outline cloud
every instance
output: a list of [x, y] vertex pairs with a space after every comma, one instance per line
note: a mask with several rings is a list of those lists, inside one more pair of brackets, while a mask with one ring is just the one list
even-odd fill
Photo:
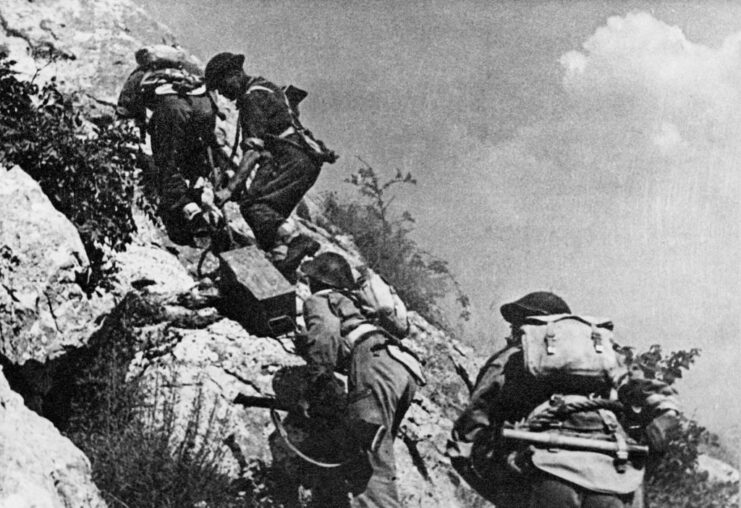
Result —
[[[707, 353], [693, 373], [688, 399], [702, 405], [708, 402], [694, 386], [707, 386], [716, 379], [718, 359], [739, 361], [739, 327], [741, 228], [741, 34], [732, 35], [716, 48], [690, 42], [678, 27], [672, 27], [644, 12], [609, 18], [580, 48], [562, 55], [562, 102], [557, 115], [532, 122], [508, 141], [481, 148], [470, 161], [466, 182], [459, 183], [482, 216], [488, 216], [502, 236], [460, 228], [474, 238], [455, 238], [456, 244], [485, 253], [479, 266], [496, 265], [501, 276], [494, 286], [505, 298], [543, 287], [563, 293], [575, 309], [614, 316], [622, 339], [641, 348], [657, 342], [671, 349], [701, 346]], [[741, 397], [738, 388], [725, 387], [719, 398]], [[704, 417], [724, 419], [729, 426], [728, 415], [709, 411]]]

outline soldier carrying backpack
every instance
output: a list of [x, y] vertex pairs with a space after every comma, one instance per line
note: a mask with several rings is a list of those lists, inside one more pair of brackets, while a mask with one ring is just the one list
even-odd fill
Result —
[[217, 92], [227, 99], [235, 101], [239, 114], [239, 125], [242, 136], [241, 144], [244, 152], [252, 150], [269, 155], [269, 160], [258, 166], [249, 189], [239, 197], [240, 209], [246, 221], [254, 233], [259, 247], [269, 253], [274, 264], [287, 278], [291, 279], [303, 258], [313, 255], [320, 246], [306, 235], [289, 235], [285, 223], [302, 198], [317, 180], [323, 164], [336, 162], [337, 155], [311, 134], [300, 121], [297, 105], [307, 94], [294, 87], [281, 87], [261, 77], [246, 75], [243, 69], [245, 56], [224, 52], [216, 55], [207, 63], [205, 71], [206, 85], [210, 91]]
[[[559, 508], [622, 508], [642, 506], [642, 485], [647, 453], [659, 455], [665, 451], [669, 434], [678, 427], [678, 406], [674, 389], [659, 380], [644, 379], [639, 368], [628, 368], [622, 355], [612, 339], [612, 323], [606, 320], [574, 315], [565, 301], [552, 292], [534, 292], [501, 307], [503, 318], [511, 324], [512, 335], [504, 349], [494, 354], [480, 371], [469, 403], [455, 423], [447, 453], [454, 467], [469, 484], [498, 507]], [[642, 432], [629, 434], [623, 426], [623, 410], [641, 408]]]
[[[214, 155], [219, 156], [214, 131], [217, 112], [205, 86], [203, 72], [181, 49], [165, 45], [156, 45], [140, 49], [135, 55], [138, 66], [125, 81], [118, 100], [117, 111], [118, 117], [133, 119], [150, 135], [153, 160], [156, 171], [150, 183], [158, 196], [158, 211], [170, 237], [175, 243], [190, 244], [207, 237], [221, 226], [224, 220], [214, 195], [217, 177]], [[257, 159], [245, 153], [244, 162], [254, 165]]]
[[[335, 382], [334, 372], [348, 375], [347, 419], [350, 425], [354, 454], [348, 466], [353, 472], [348, 474], [354, 496], [352, 506], [392, 508], [401, 506], [395, 482], [396, 470], [393, 445], [396, 434], [418, 386], [425, 382], [418, 361], [402, 344], [400, 338], [386, 331], [378, 324], [374, 324], [379, 314], [389, 314], [383, 321], [397, 321], [392, 329], [407, 332], [406, 313], [395, 304], [383, 304], [381, 310], [373, 302], [392, 301], [383, 296], [386, 290], [369, 288], [369, 283], [364, 283], [364, 294], [373, 293], [375, 297], [366, 299], [360, 293], [349, 264], [341, 255], [333, 253], [323, 253], [304, 263], [301, 269], [308, 279], [312, 295], [304, 302], [305, 333], [297, 339], [297, 349], [307, 362], [309, 370], [307, 404], [311, 415], [313, 399], [321, 402], [323, 391], [331, 389]], [[403, 323], [389, 316], [403, 316]], [[371, 312], [363, 307], [376, 307]]]

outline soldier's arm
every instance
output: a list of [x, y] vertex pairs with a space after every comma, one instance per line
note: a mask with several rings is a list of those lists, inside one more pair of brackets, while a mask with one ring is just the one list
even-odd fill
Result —
[[495, 400], [499, 393], [504, 382], [504, 366], [511, 355], [509, 353], [514, 352], [514, 348], [507, 348], [491, 357], [478, 374], [476, 383], [472, 392], [469, 403], [454, 424], [451, 438], [448, 444], [447, 454], [452, 457], [459, 457], [466, 458], [470, 457], [471, 449], [478, 435], [492, 425], [491, 419], [491, 409]]
[[657, 417], [669, 411], [680, 413], [680, 407], [677, 392], [671, 385], [658, 379], [647, 379], [639, 365], [634, 364], [627, 367], [616, 380], [618, 398], [623, 404], [636, 407], [641, 409], [647, 421]]
[[646, 439], [653, 453], [662, 454], [666, 451], [668, 443], [680, 425], [680, 406], [676, 390], [666, 382], [656, 379], [647, 379], [639, 365], [634, 364], [629, 366], [617, 381], [617, 391], [619, 400], [626, 406], [640, 408], [641, 421]]
[[298, 347], [302, 355], [308, 364], [311, 383], [323, 377], [332, 376], [337, 362], [337, 354], [341, 339], [340, 328], [340, 319], [333, 314], [326, 297], [312, 296], [305, 301], [303, 312], [307, 332], [300, 338]]

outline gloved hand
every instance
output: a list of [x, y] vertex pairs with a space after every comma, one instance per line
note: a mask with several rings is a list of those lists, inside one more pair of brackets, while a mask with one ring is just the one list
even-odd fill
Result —
[[203, 217], [206, 223], [213, 229], [217, 229], [223, 225], [225, 220], [222, 212], [218, 208], [215, 207], [204, 210]]
[[655, 418], [646, 426], [645, 433], [651, 451], [656, 454], [661, 455], [666, 452], [670, 441], [675, 436], [679, 429], [680, 423], [678, 415], [675, 411], [668, 411]]

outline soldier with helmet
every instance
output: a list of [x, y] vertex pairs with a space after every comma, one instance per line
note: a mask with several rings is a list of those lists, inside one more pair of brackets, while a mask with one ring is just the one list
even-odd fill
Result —
[[[662, 381], [644, 378], [640, 368], [627, 366], [618, 346], [610, 348], [615, 352], [616, 366], [609, 375], [590, 381], [577, 375], [546, 379], [538, 376], [528, 363], [525, 336], [535, 326], [546, 322], [545, 346], [549, 356], [565, 349], [549, 325], [560, 320], [586, 324], [586, 341], [590, 341], [590, 320], [573, 315], [565, 300], [550, 292], [541, 291], [532, 293], [501, 307], [501, 314], [510, 325], [512, 333], [505, 348], [492, 356], [480, 371], [468, 405], [455, 422], [447, 452], [454, 467], [472, 487], [499, 507], [560, 508], [622, 508], [642, 506], [642, 485], [645, 456], [628, 455], [626, 450], [643, 450], [658, 457], [665, 451], [669, 435], [678, 427], [678, 405], [675, 390]], [[628, 435], [622, 425], [625, 418], [618, 419], [621, 409], [640, 408], [643, 436]], [[551, 443], [576, 437], [568, 446], [535, 444], [538, 440], [522, 441], [506, 438], [505, 429], [512, 426], [541, 432], [519, 432], [522, 439], [547, 435]], [[596, 327], [592, 323], [591, 337], [600, 337]], [[648, 446], [639, 445], [632, 437], [646, 442]], [[595, 440], [601, 440], [603, 448], [595, 447]], [[615, 448], [618, 452], [594, 451]], [[594, 341], [595, 350], [602, 343]]]
[[284, 223], [305, 194], [317, 180], [323, 163], [335, 161], [337, 157], [300, 124], [297, 104], [307, 95], [295, 87], [284, 89], [261, 77], [247, 76], [243, 70], [245, 56], [226, 52], [215, 55], [208, 63], [205, 70], [206, 87], [211, 91], [216, 91], [228, 99], [236, 101], [242, 138], [241, 144], [244, 152], [254, 150], [270, 156], [259, 165], [249, 189], [240, 198], [240, 210], [255, 234], [259, 247], [273, 254], [273, 263], [287, 275], [296, 270], [303, 257], [317, 252], [318, 244], [307, 237], [294, 234]]
[[305, 335], [297, 342], [297, 348], [308, 363], [310, 373], [308, 402], [310, 408], [312, 397], [320, 398], [328, 383], [334, 382], [334, 373], [339, 372], [348, 375], [348, 396], [347, 419], [351, 428], [353, 447], [359, 454], [350, 482], [354, 496], [352, 506], [392, 508], [401, 506], [395, 481], [396, 471], [393, 443], [402, 420], [411, 403], [419, 382], [424, 382], [413, 372], [419, 372], [419, 365], [400, 349], [399, 341], [368, 321], [351, 293], [356, 284], [350, 265], [341, 255], [328, 252], [302, 264], [301, 270], [307, 277], [312, 295], [304, 302]]

